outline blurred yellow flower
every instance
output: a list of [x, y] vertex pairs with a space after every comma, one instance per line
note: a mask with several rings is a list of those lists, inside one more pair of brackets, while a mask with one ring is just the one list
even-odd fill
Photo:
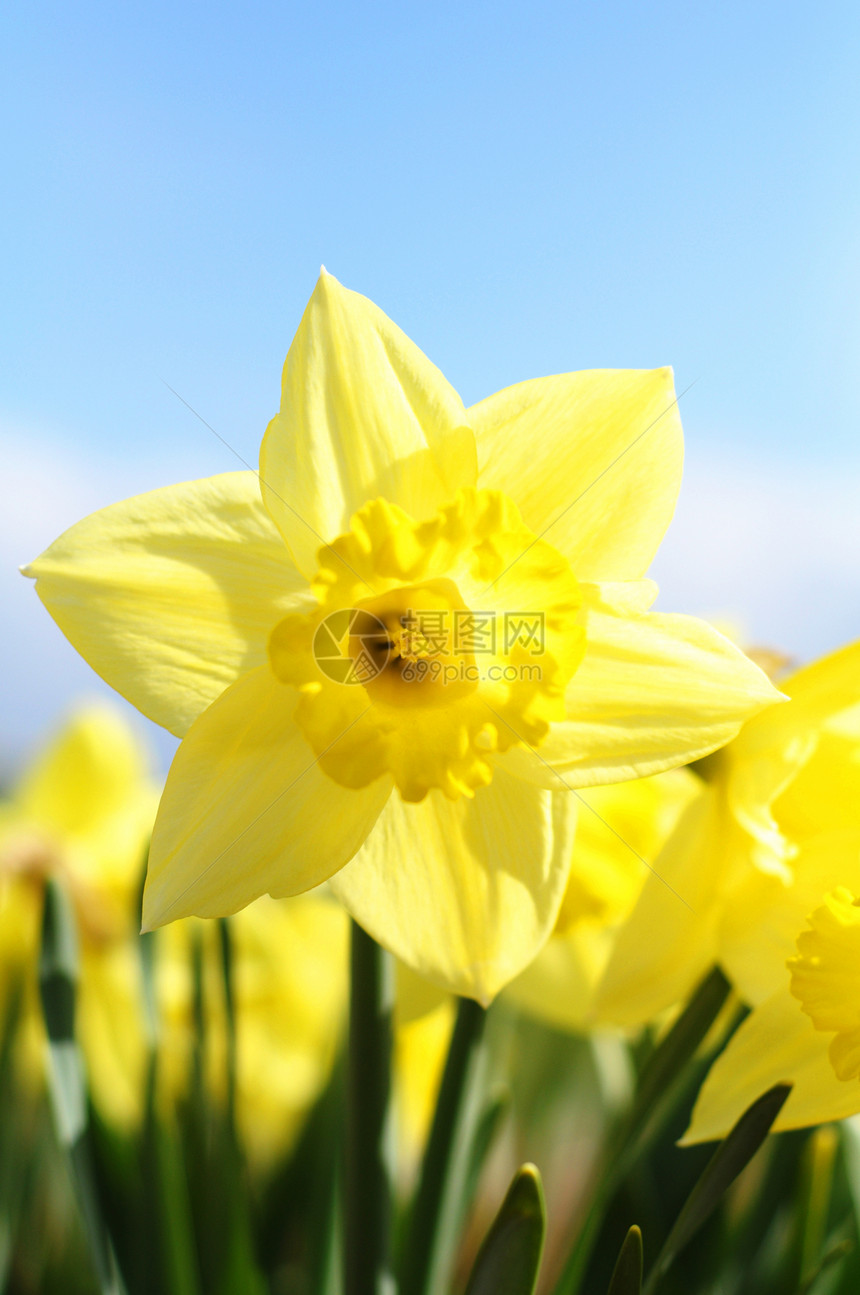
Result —
[[487, 1001], [530, 962], [554, 926], [566, 883], [575, 807], [566, 786], [598, 785], [654, 773], [701, 756], [733, 737], [741, 722], [778, 697], [762, 673], [715, 630], [690, 618], [647, 612], [657, 589], [643, 577], [672, 515], [681, 472], [681, 431], [670, 371], [592, 371], [535, 380], [507, 389], [467, 410], [440, 372], [374, 305], [323, 272], [288, 354], [283, 373], [281, 408], [262, 441], [260, 469], [164, 489], [108, 508], [72, 528], [26, 570], [61, 629], [98, 672], [145, 713], [184, 738], [168, 779], [153, 838], [144, 914], [148, 928], [191, 914], [214, 916], [235, 912], [261, 894], [293, 895], [327, 880], [355, 920], [416, 970], [455, 991]]
[[398, 1125], [398, 1159], [401, 1171], [407, 1179], [416, 1173], [434, 1113], [439, 1086], [454, 1023], [454, 1000], [447, 995], [429, 1010], [420, 1015], [409, 1018], [398, 1015], [395, 1036], [394, 1068]]
[[650, 868], [685, 807], [700, 793], [701, 781], [688, 769], [679, 769], [626, 783], [587, 790], [580, 808], [568, 882], [554, 931], [534, 962], [506, 988], [506, 996], [532, 1015], [556, 1027], [577, 1031], [603, 1025], [598, 1007], [600, 985], [620, 930], [632, 911], [651, 872]]
[[[263, 897], [230, 920], [232, 980], [236, 1027], [236, 1120], [241, 1142], [255, 1169], [265, 1171], [290, 1149], [307, 1113], [327, 1081], [344, 1030], [348, 981], [348, 925], [346, 915], [330, 898], [314, 895], [279, 902]], [[157, 933], [155, 970], [161, 1098], [169, 1107], [189, 1093], [195, 1049], [201, 1042], [195, 1029], [193, 943], [200, 941], [205, 1019], [203, 1066], [209, 1092], [219, 1102], [226, 1102], [228, 1037], [221, 953], [214, 924], [186, 918]]]
[[[80, 936], [81, 965], [76, 1022], [93, 1099], [103, 1118], [118, 1127], [134, 1128], [143, 1117], [149, 1047], [144, 1006], [138, 927], [139, 900], [146, 846], [159, 797], [139, 741], [121, 716], [106, 705], [79, 709], [0, 806], [0, 1020], [6, 1017], [16, 984], [25, 990], [24, 1012], [17, 1026], [16, 1055], [25, 1083], [41, 1084], [44, 1039], [36, 984], [44, 877], [58, 876], [72, 898]], [[336, 903], [321, 896], [306, 896], [287, 903], [260, 899], [231, 922], [233, 992], [236, 1017], [236, 1117], [243, 1144], [256, 1167], [264, 1167], [287, 1150], [305, 1114], [325, 1083], [344, 1027], [347, 980], [347, 917]], [[202, 944], [207, 1084], [216, 1102], [226, 1100], [227, 1027], [221, 955], [213, 925], [188, 918], [159, 934], [155, 960], [157, 1035], [161, 1099], [167, 1110], [189, 1093], [195, 1043], [193, 942], [198, 937]]]
[[[850, 939], [843, 890], [860, 897], [860, 646], [857, 642], [801, 670], [779, 685], [792, 700], [752, 720], [735, 741], [707, 763], [707, 784], [682, 817], [654, 866], [691, 907], [681, 904], [655, 879], [648, 881], [635, 911], [619, 936], [601, 993], [601, 1008], [620, 1024], [642, 1019], [683, 998], [708, 967], [718, 961], [752, 1011], [713, 1066], [699, 1096], [686, 1141], [722, 1137], [757, 1096], [777, 1082], [792, 1082], [793, 1089], [775, 1124], [776, 1129], [799, 1127], [860, 1111], [860, 1083], [840, 1081], [828, 1054], [828, 1031], [850, 1035], [853, 1006], [849, 981], [834, 979], [840, 934]], [[817, 954], [822, 961], [813, 969], [808, 958], [829, 931]], [[842, 994], [841, 1014], [833, 1014], [837, 995]]]
[[0, 806], [0, 1008], [5, 1016], [14, 986], [20, 982], [25, 996], [18, 1037], [18, 1055], [29, 1079], [41, 1081], [43, 1037], [37, 983], [43, 881], [49, 874], [60, 878], [72, 899], [80, 935], [81, 977], [77, 1020], [82, 1043], [92, 1062], [93, 1099], [108, 1119], [124, 1123], [140, 1102], [130, 1078], [139, 1059], [139, 1024], [112, 1011], [105, 1029], [104, 1008], [122, 1000], [126, 987], [136, 975], [136, 913], [147, 842], [158, 799], [140, 743], [125, 721], [108, 705], [91, 705], [77, 711], [14, 788], [9, 800]]

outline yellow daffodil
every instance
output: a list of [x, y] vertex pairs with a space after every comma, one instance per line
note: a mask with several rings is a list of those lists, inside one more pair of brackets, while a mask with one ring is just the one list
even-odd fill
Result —
[[163, 489], [105, 509], [69, 530], [26, 570], [61, 629], [98, 672], [150, 717], [184, 738], [171, 770], [154, 833], [143, 917], [150, 928], [189, 914], [212, 916], [234, 912], [261, 894], [294, 895], [327, 880], [350, 913], [380, 942], [439, 984], [486, 1001], [530, 961], [553, 927], [566, 885], [575, 807], [566, 787], [613, 782], [663, 770], [716, 749], [777, 695], [762, 673], [722, 636], [694, 619], [648, 612], [656, 588], [643, 577], [672, 515], [681, 472], [681, 431], [670, 371], [593, 371], [523, 382], [467, 409], [439, 371], [374, 305], [323, 272], [287, 356], [280, 410], [263, 439], [259, 469]]
[[561, 1029], [582, 1030], [602, 1025], [598, 1008], [600, 984], [620, 930], [632, 911], [650, 873], [651, 864], [675, 826], [683, 809], [699, 794], [700, 779], [684, 768], [629, 782], [586, 791], [581, 801], [568, 883], [553, 933], [533, 963], [507, 987], [506, 995], [531, 1014]]
[[135, 1020], [109, 1009], [123, 1000], [138, 971], [135, 956], [137, 903], [146, 845], [157, 803], [157, 790], [148, 776], [140, 742], [122, 718], [105, 705], [92, 705], [77, 712], [20, 780], [0, 813], [0, 1007], [16, 982], [22, 985], [25, 997], [18, 1052], [27, 1075], [35, 1081], [42, 1074], [42, 1032], [36, 978], [39, 947], [43, 882], [48, 875], [59, 878], [72, 899], [80, 935], [81, 975], [77, 1020], [82, 1042], [91, 1064], [94, 1101], [109, 1120], [125, 1122], [140, 1103], [130, 1079], [140, 1056], [140, 1026]]
[[704, 770], [708, 780], [654, 863], [660, 878], [649, 879], [635, 912], [619, 936], [602, 991], [602, 1008], [622, 1023], [634, 1023], [683, 998], [707, 967], [718, 961], [752, 1011], [713, 1066], [699, 1097], [687, 1141], [720, 1137], [761, 1093], [777, 1082], [792, 1082], [793, 1090], [777, 1120], [776, 1129], [798, 1127], [860, 1111], [860, 1083], [840, 1081], [832, 1057], [844, 1068], [855, 1011], [850, 981], [840, 977], [840, 959], [855, 937], [850, 896], [860, 896], [860, 644], [851, 645], [801, 670], [780, 685], [792, 701], [754, 719]]
[[[144, 854], [158, 802], [138, 738], [114, 709], [101, 705], [80, 709], [23, 777], [0, 811], [0, 1018], [7, 1014], [9, 995], [20, 982], [26, 996], [15, 1049], [24, 1080], [41, 1083], [43, 1034], [36, 981], [43, 881], [49, 874], [60, 879], [72, 899], [80, 937], [77, 1025], [94, 1101], [103, 1117], [116, 1127], [135, 1128], [143, 1119], [148, 1053], [137, 917]], [[332, 900], [308, 895], [284, 904], [263, 898], [236, 916], [231, 926], [233, 988], [236, 1022], [236, 1116], [244, 1147], [256, 1167], [264, 1167], [287, 1149], [305, 1114], [327, 1079], [344, 1020], [347, 983], [347, 920]], [[227, 1031], [221, 958], [214, 927], [191, 919], [176, 923], [160, 935], [154, 964], [161, 1097], [168, 1109], [189, 1091], [195, 1042], [193, 944], [195, 933], [202, 940], [207, 1082], [215, 1100], [225, 1100]]]

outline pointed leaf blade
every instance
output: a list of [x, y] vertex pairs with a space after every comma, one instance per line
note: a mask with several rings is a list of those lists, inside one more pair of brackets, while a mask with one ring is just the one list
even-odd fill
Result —
[[765, 1139], [791, 1091], [791, 1084], [777, 1084], [756, 1100], [740, 1118], [728, 1135], [720, 1144], [693, 1189], [666, 1240], [649, 1278], [646, 1291], [652, 1291], [655, 1283], [667, 1270], [677, 1255], [687, 1244], [719, 1203], [726, 1190], [750, 1161]]
[[643, 1265], [643, 1247], [641, 1230], [635, 1224], [628, 1231], [618, 1256], [608, 1290], [607, 1295], [640, 1295], [642, 1283]]
[[478, 1253], [466, 1290], [466, 1295], [533, 1295], [538, 1279], [546, 1231], [546, 1214], [540, 1175], [535, 1165], [525, 1164], [515, 1174], [506, 1196]]

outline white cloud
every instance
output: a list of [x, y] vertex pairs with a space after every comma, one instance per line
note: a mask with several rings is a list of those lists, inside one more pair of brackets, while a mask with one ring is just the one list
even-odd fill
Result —
[[736, 622], [748, 643], [781, 648], [801, 662], [827, 652], [860, 635], [860, 470], [847, 466], [841, 471], [831, 463], [823, 468], [741, 454], [734, 450], [718, 456], [711, 450], [690, 450], [678, 510], [651, 573], [661, 586], [660, 607]]

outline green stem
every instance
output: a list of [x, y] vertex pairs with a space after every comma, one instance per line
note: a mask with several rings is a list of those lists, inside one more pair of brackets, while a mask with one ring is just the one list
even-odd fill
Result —
[[394, 1163], [391, 1075], [392, 1021], [394, 986], [392, 959], [356, 924], [352, 922], [350, 1016], [348, 1071], [348, 1111], [345, 1218], [345, 1295], [392, 1295], [396, 1289], [391, 1264], [391, 1248]]
[[459, 1002], [456, 1021], [441, 1082], [435, 1113], [424, 1157], [405, 1248], [402, 1276], [403, 1295], [428, 1295], [440, 1286], [447, 1290], [449, 1274], [445, 1270], [451, 1259], [462, 1205], [461, 1195], [468, 1173], [474, 1120], [469, 1118], [468, 1106], [472, 1106], [471, 1115], [475, 1116], [483, 1096], [474, 1078], [479, 1064], [486, 1011], [472, 999], [461, 998]]
[[228, 918], [218, 918], [218, 930], [224, 994], [225, 1018], [227, 1041], [227, 1053], [226, 1064], [227, 1076], [226, 1113], [229, 1133], [232, 1140], [236, 1137], [235, 1107], [237, 1051], [236, 1036], [236, 1017], [235, 1008], [232, 933]]

